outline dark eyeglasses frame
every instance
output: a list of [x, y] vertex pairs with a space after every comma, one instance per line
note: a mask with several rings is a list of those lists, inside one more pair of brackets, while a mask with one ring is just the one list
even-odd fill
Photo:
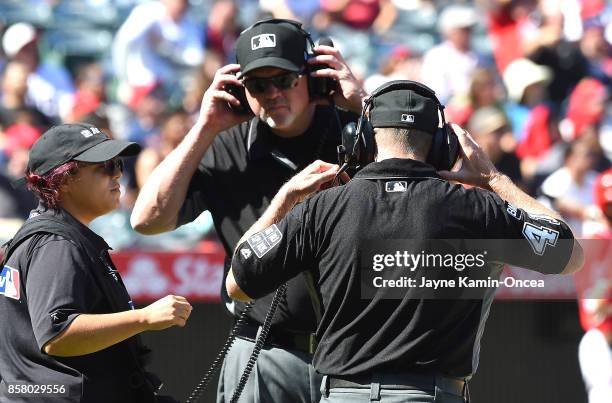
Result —
[[111, 177], [115, 176], [117, 173], [117, 169], [120, 173], [124, 173], [124, 164], [122, 158], [115, 158], [99, 163], [87, 163], [79, 162], [79, 165], [87, 166], [94, 165], [102, 165], [103, 167], [104, 174]]
[[270, 84], [274, 85], [278, 90], [286, 90], [297, 86], [299, 77], [304, 74], [297, 72], [289, 72], [277, 76], [262, 78], [246, 78], [242, 81], [244, 85], [251, 94], [255, 95], [264, 93], [268, 89]]

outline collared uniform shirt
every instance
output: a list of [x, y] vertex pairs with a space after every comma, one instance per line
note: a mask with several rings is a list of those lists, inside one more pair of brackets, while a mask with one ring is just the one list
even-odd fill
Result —
[[[210, 211], [218, 235], [228, 256], [232, 255], [235, 247], [241, 237], [263, 213], [282, 185], [298, 172], [316, 159], [337, 163], [337, 145], [341, 144], [341, 131], [345, 124], [358, 118], [355, 114], [337, 109], [339, 122], [331, 107], [318, 106], [311, 125], [304, 134], [293, 138], [282, 138], [273, 134], [267, 125], [255, 118], [218, 134], [200, 164], [190, 183], [186, 197], [179, 213], [177, 227], [193, 220], [206, 210]], [[312, 332], [316, 326], [314, 311], [303, 279], [297, 278], [289, 281], [286, 299], [281, 302], [274, 316], [273, 325], [298, 332]], [[257, 300], [248, 317], [262, 324], [272, 300], [272, 294]], [[237, 303], [237, 308], [241, 309], [245, 305]], [[226, 292], [223, 285], [222, 295]]]
[[[3, 267], [0, 300], [0, 380], [11, 383], [19, 382], [34, 385], [63, 385], [67, 390], [62, 396], [41, 394], [37, 397], [18, 397], [5, 394], [7, 390], [0, 391], [0, 401], [21, 402], [134, 402], [129, 386], [131, 371], [128, 367], [129, 339], [97, 352], [81, 356], [65, 357], [48, 356], [43, 350], [44, 345], [60, 334], [81, 314], [102, 314], [115, 312], [102, 286], [116, 290], [114, 297], [121, 300], [112, 302], [124, 310], [133, 309], [133, 305], [119, 275], [108, 254], [109, 247], [103, 239], [63, 210], [54, 211], [49, 210], [41, 214], [51, 214], [73, 227], [92, 244], [98, 252], [97, 256], [87, 257], [88, 251], [83, 250], [70, 240], [56, 234], [42, 233], [34, 234], [17, 247]], [[101, 276], [94, 275], [95, 271], [103, 272]], [[108, 284], [99, 284], [100, 279]]]
[[[574, 237], [566, 224], [548, 217], [532, 216], [510, 205], [491, 192], [477, 188], [467, 189], [440, 179], [431, 165], [406, 159], [390, 159], [367, 165], [346, 185], [320, 192], [297, 206], [278, 223], [254, 235], [238, 247], [232, 261], [232, 268], [237, 284], [249, 297], [258, 298], [302, 271], [311, 270], [317, 281], [322, 304], [322, 318], [317, 331], [318, 345], [313, 362], [319, 373], [342, 376], [368, 374], [375, 370], [433, 372], [460, 377], [471, 376], [477, 369], [480, 341], [495, 289], [488, 289], [477, 299], [440, 299], [414, 298], [411, 290], [399, 298], [385, 298], [384, 291], [369, 298], [362, 296], [361, 274], [363, 251], [377, 242], [384, 247], [385, 240], [458, 240], [497, 239], [503, 242], [490, 251], [491, 277], [499, 276], [499, 261], [547, 273], [560, 273], [571, 256], [573, 241], [560, 242]], [[555, 235], [556, 240], [535, 254], [532, 242], [523, 235], [525, 228]]]

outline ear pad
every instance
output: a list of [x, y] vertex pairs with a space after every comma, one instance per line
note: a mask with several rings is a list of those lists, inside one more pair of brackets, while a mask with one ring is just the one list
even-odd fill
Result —
[[[373, 129], [368, 119], [360, 118], [360, 126], [356, 125], [353, 121], [344, 126], [342, 133], [342, 145], [345, 153], [343, 162], [352, 167], [364, 166], [374, 161], [375, 148], [374, 141], [374, 134]], [[358, 126], [360, 130], [358, 133]]]
[[456, 135], [448, 124], [445, 125], [437, 130], [433, 137], [431, 148], [427, 158], [427, 162], [432, 165], [438, 170], [450, 170], [456, 162], [459, 154], [459, 143]]
[[[311, 100], [326, 98], [330, 96], [332, 91], [337, 89], [337, 84], [335, 80], [325, 77], [312, 77], [310, 74], [311, 72], [328, 68], [330, 67], [325, 64], [319, 64], [311, 65], [307, 62], [305, 62], [308, 81], [308, 86], [309, 96]], [[328, 37], [323, 37], [319, 39], [319, 45], [334, 47], [333, 41]], [[317, 53], [312, 53], [307, 56], [308, 59], [316, 57]], [[310, 40], [311, 46], [311, 51], [313, 51], [314, 43]], [[309, 37], [309, 34], [305, 34]]]
[[358, 165], [361, 152], [360, 151], [359, 137], [357, 133], [357, 127], [355, 122], [350, 122], [343, 127], [341, 139], [345, 154], [343, 163], [345, 163], [353, 167]]
[[374, 130], [369, 120], [365, 119], [363, 121], [360, 136], [360, 140], [362, 148], [361, 153], [359, 160], [359, 165], [362, 167], [374, 161], [375, 155]]

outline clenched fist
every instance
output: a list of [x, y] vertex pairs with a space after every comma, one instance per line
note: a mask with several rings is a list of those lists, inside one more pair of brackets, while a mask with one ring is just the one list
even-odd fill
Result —
[[188, 319], [193, 308], [185, 298], [181, 296], [168, 295], [141, 309], [142, 319], [148, 330], [162, 330], [174, 326], [184, 327]]

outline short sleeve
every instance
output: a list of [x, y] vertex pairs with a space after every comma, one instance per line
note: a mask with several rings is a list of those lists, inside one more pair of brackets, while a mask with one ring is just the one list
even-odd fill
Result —
[[239, 245], [234, 254], [232, 261], [232, 270], [236, 281], [242, 291], [252, 298], [259, 298], [272, 292], [282, 284], [300, 273], [313, 267], [313, 252], [311, 232], [308, 227], [309, 224], [307, 202], [297, 205], [297, 206], [279, 222], [253, 235], [247, 240]]
[[558, 274], [565, 268], [571, 256], [574, 243], [574, 236], [568, 225], [562, 221], [546, 215], [531, 214], [503, 200], [496, 195], [489, 192], [485, 197], [486, 215], [485, 231], [490, 251], [488, 258], [508, 264], [533, 270], [546, 274]]
[[87, 259], [77, 246], [62, 237], [54, 235], [41, 241], [39, 245], [33, 250], [28, 269], [26, 284], [28, 310], [30, 315], [34, 333], [38, 346], [41, 350], [45, 344], [65, 330], [72, 321], [81, 313], [90, 313], [92, 308], [103, 296], [101, 291], [88, 271], [90, 268]]
[[200, 214], [208, 209], [208, 205], [206, 202], [207, 193], [206, 185], [214, 167], [214, 143], [205, 154], [191, 180], [187, 192], [185, 199], [179, 211], [177, 219], [177, 227], [188, 223], [196, 219]]

